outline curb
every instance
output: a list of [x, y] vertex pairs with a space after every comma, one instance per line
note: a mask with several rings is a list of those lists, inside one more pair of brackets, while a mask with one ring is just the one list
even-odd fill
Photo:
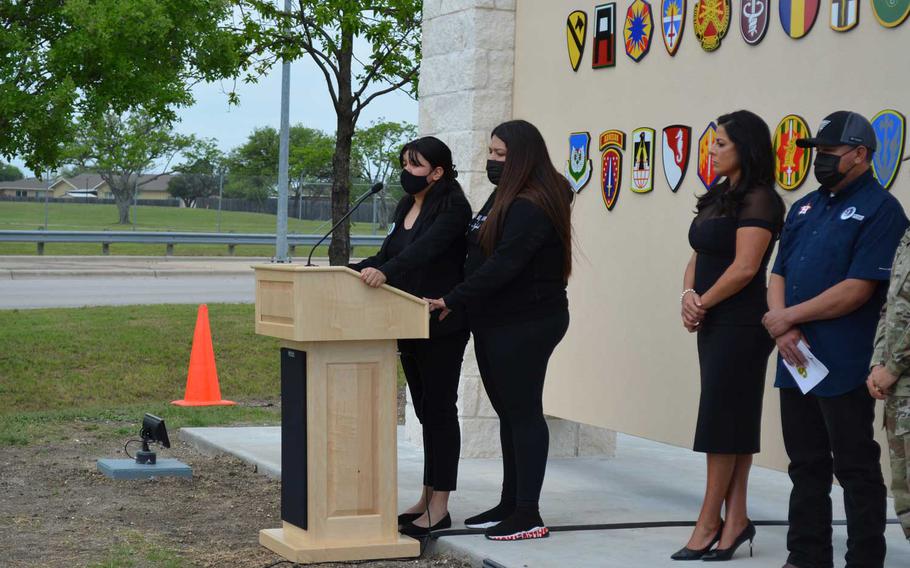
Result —
[[177, 268], [171, 269], [163, 269], [148, 268], [144, 269], [87, 269], [83, 270], [65, 269], [0, 269], [0, 280], [11, 280], [67, 278], [116, 277], [134, 277], [159, 278], [189, 276], [210, 276], [214, 275], [235, 276], [245, 276], [252, 275], [252, 269], [181, 269]]
[[262, 463], [253, 456], [241, 450], [230, 450], [217, 443], [208, 441], [196, 433], [194, 428], [181, 428], [178, 432], [178, 438], [182, 441], [192, 446], [201, 452], [207, 455], [212, 456], [224, 455], [236, 457], [242, 461], [256, 467], [257, 472], [263, 473], [270, 478], [280, 480], [281, 476], [280, 470]]

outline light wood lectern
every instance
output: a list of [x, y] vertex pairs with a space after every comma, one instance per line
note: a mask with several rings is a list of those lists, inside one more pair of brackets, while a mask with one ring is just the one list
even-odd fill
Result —
[[305, 563], [419, 556], [419, 542], [397, 532], [397, 339], [429, 337], [428, 304], [422, 300], [388, 285], [374, 290], [360, 282], [358, 273], [345, 267], [309, 267], [287, 264], [254, 265], [256, 286], [255, 333], [284, 339], [281, 351], [282, 451], [281, 528], [261, 530], [259, 543], [292, 562]]

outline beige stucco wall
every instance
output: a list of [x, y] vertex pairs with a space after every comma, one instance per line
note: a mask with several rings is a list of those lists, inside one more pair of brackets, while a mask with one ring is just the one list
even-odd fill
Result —
[[[705, 53], [696, 40], [692, 23], [693, 1], [688, 4], [682, 45], [674, 58], [666, 52], [657, 26], [650, 52], [639, 64], [627, 57], [618, 37], [616, 67], [591, 70], [592, 35], [595, 3], [557, 0], [517, 0], [513, 116], [528, 119], [541, 128], [558, 169], [563, 170], [568, 156], [568, 135], [574, 131], [589, 131], [595, 172], [574, 206], [575, 270], [569, 289], [573, 323], [552, 361], [545, 393], [545, 410], [549, 414], [683, 446], [692, 446], [699, 389], [695, 336], [685, 333], [679, 319], [679, 298], [683, 269], [691, 252], [686, 239], [697, 192], [704, 191], [697, 177], [697, 139], [710, 121], [725, 112], [745, 107], [763, 116], [772, 130], [787, 113], [803, 115], [813, 132], [825, 114], [844, 107], [869, 116], [889, 107], [910, 115], [910, 68], [905, 51], [910, 42], [910, 23], [888, 30], [877, 23], [867, 2], [862, 3], [859, 27], [847, 33], [836, 33], [828, 27], [829, 2], [823, 1], [818, 20], [807, 37], [795, 41], [784, 34], [774, 1], [768, 34], [759, 46], [748, 46], [740, 36], [737, 0], [729, 33], [718, 51]], [[654, 192], [642, 195], [631, 193], [629, 140], [624, 158], [622, 189], [614, 209], [608, 213], [600, 195], [598, 135], [608, 129], [655, 128], [659, 139], [662, 127], [678, 123], [692, 126], [693, 144], [688, 174], [676, 195], [668, 189], [661, 165], [656, 167]], [[784, 467], [786, 463], [781, 437], [777, 396], [769, 373], [764, 409], [762, 464]], [[589, 20], [584, 60], [576, 74], [567, 61], [565, 17], [575, 9], [586, 10]], [[910, 176], [906, 163], [891, 191], [910, 207]], [[814, 190], [812, 175], [805, 185], [794, 192], [782, 192], [788, 204]], [[616, 8], [623, 19], [630, 0], [621, 0]], [[659, 12], [660, 1], [653, 1], [652, 10]]]

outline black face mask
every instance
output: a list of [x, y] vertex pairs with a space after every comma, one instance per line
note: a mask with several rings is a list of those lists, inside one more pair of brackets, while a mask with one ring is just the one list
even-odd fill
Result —
[[842, 173], [838, 169], [839, 164], [842, 157], [853, 150], [850, 150], [842, 154], [817, 153], [814, 164], [814, 174], [818, 182], [825, 188], [830, 188], [839, 184], [846, 176], [853, 167]]
[[504, 161], [488, 160], [486, 166], [487, 175], [490, 182], [494, 185], [498, 186], [501, 179], [504, 167]]
[[406, 193], [410, 195], [414, 195], [421, 192], [429, 186], [426, 177], [417, 176], [405, 170], [401, 170], [400, 181], [401, 186]]

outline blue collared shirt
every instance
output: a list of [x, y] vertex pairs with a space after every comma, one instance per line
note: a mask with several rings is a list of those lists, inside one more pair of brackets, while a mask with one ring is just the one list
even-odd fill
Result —
[[[788, 213], [772, 272], [785, 278], [785, 302], [788, 307], [811, 299], [846, 279], [888, 281], [896, 248], [909, 222], [898, 200], [882, 188], [870, 170], [836, 194], [822, 188], [795, 202]], [[829, 375], [810, 392], [815, 395], [825, 397], [837, 396], [857, 388], [867, 377], [879, 313], [888, 287], [880, 285], [870, 300], [854, 311], [838, 318], [804, 323], [799, 326], [813, 353], [829, 370]], [[779, 355], [775, 386], [782, 388], [796, 388], [796, 384]]]

